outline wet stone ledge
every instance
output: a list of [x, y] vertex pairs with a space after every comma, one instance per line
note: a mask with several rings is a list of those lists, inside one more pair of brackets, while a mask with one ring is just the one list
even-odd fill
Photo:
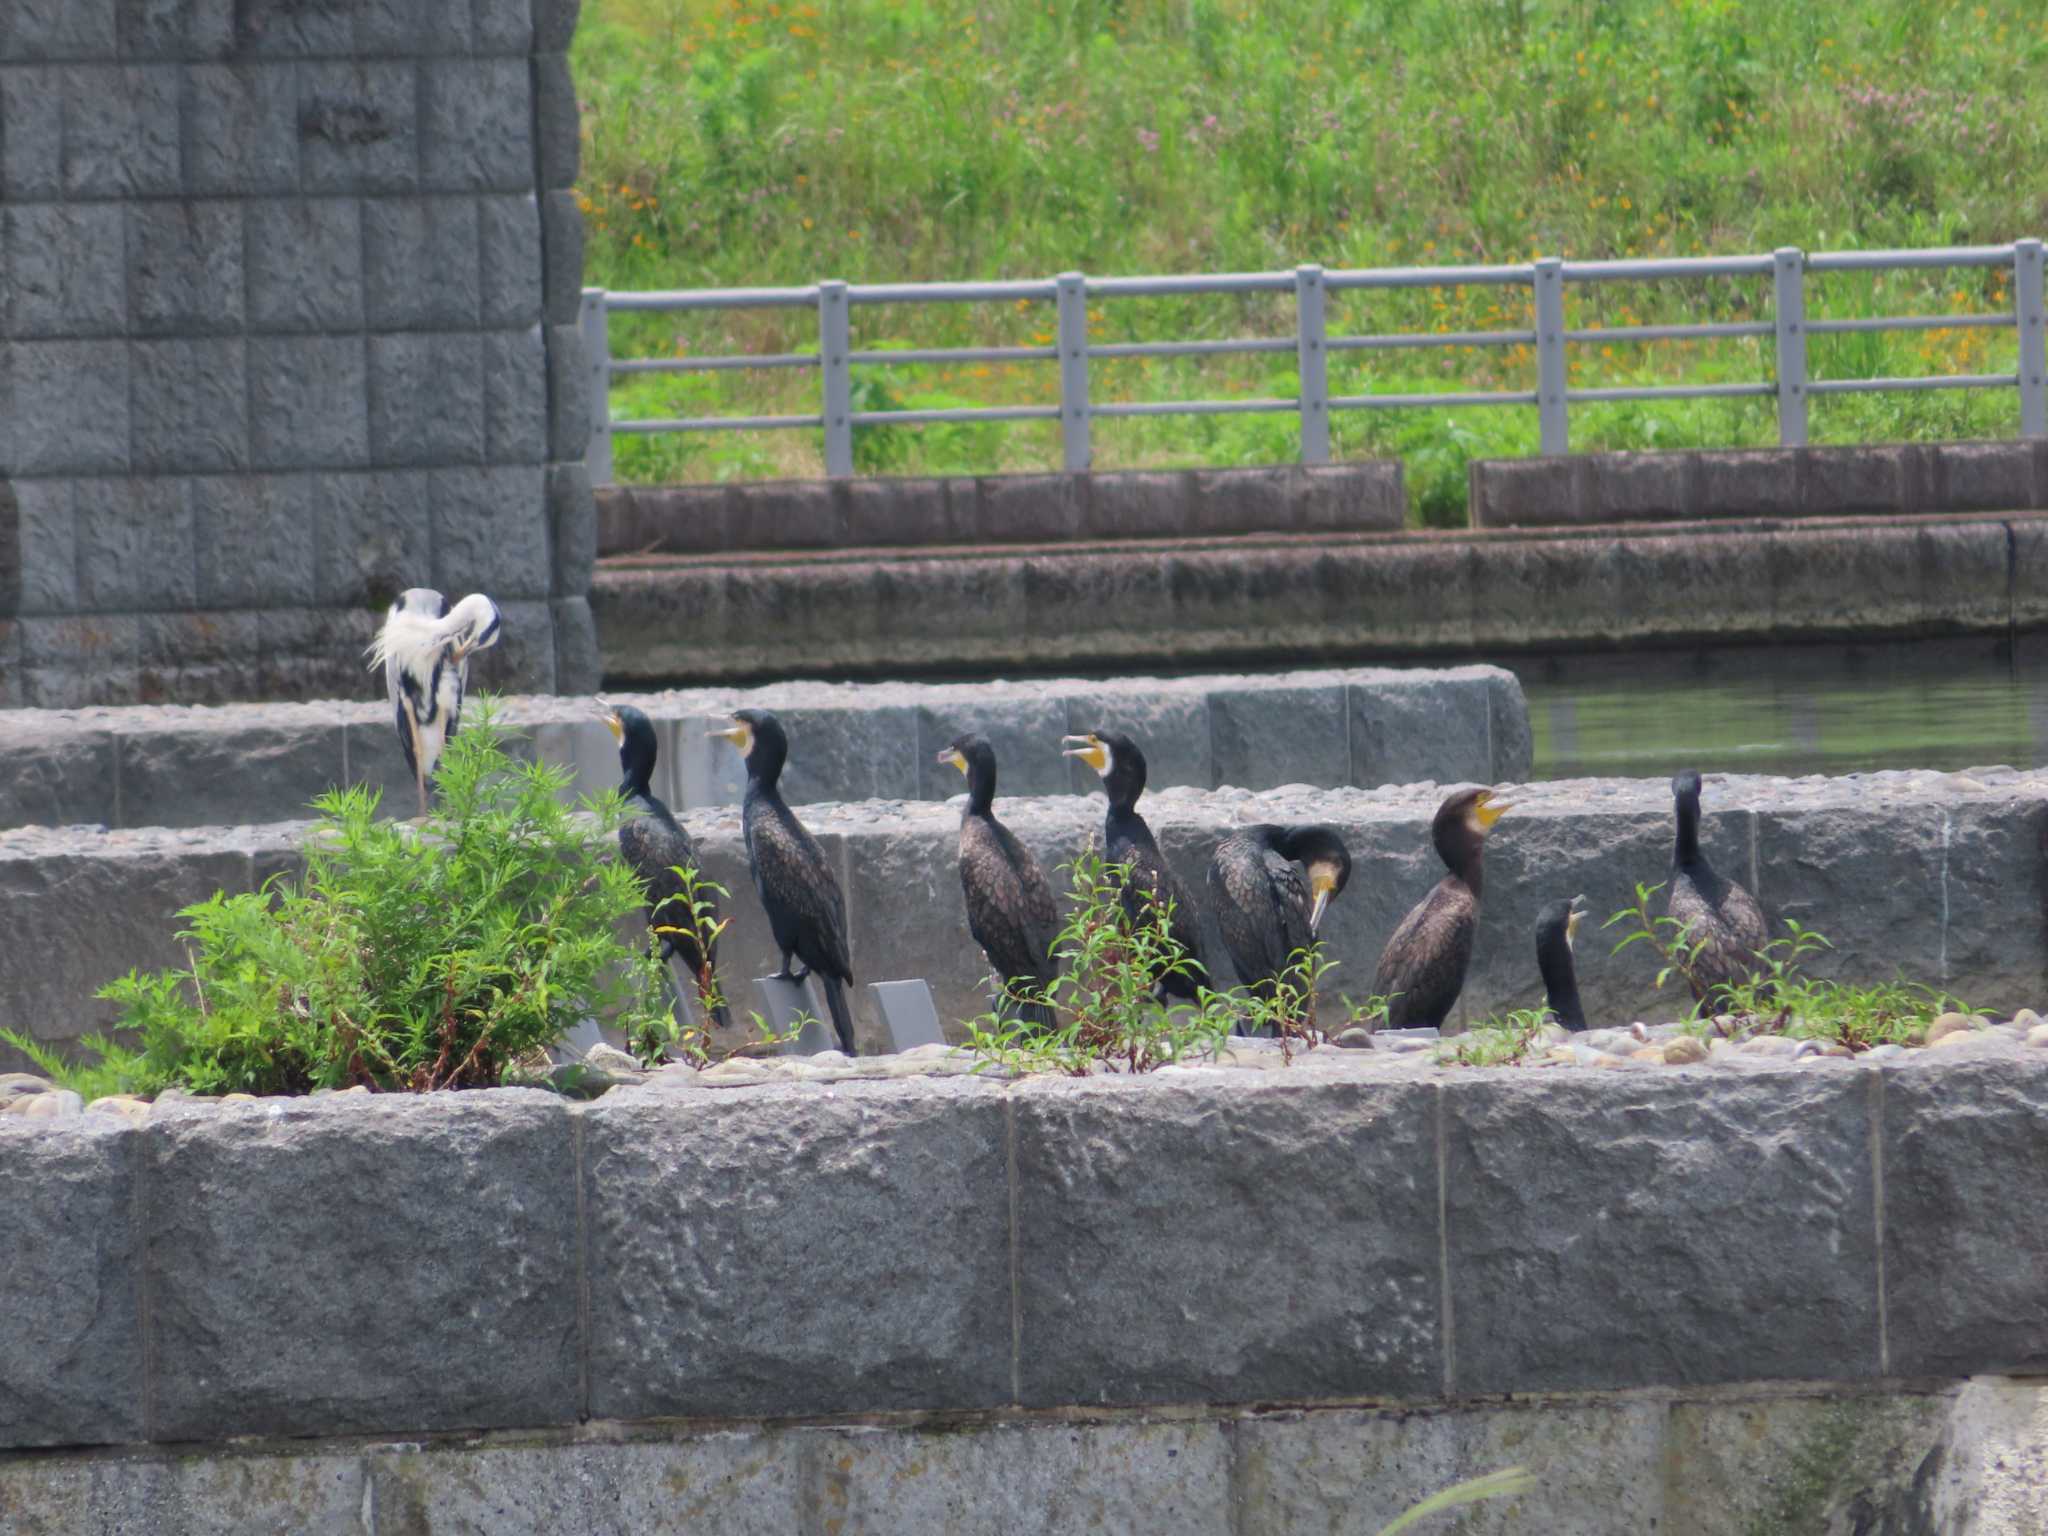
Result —
[[[1955, 774], [1915, 771], [1804, 779], [1711, 775], [1705, 792], [1702, 842], [1715, 867], [1755, 891], [1769, 915], [1821, 930], [1835, 945], [1811, 961], [1812, 974], [1866, 982], [1903, 977], [1948, 989], [1973, 1006], [2005, 1012], [2048, 1006], [2048, 893], [2042, 842], [2048, 831], [2048, 772], [1999, 768]], [[0, 968], [0, 1021], [61, 1044], [114, 1021], [92, 993], [130, 968], [184, 963], [172, 937], [179, 908], [297, 866], [302, 822], [238, 829], [25, 829], [0, 834]], [[1652, 988], [1656, 966], [1644, 945], [1614, 955], [1599, 922], [1632, 903], [1636, 884], [1664, 880], [1674, 838], [1670, 793], [1665, 781], [1601, 779], [1502, 787], [1513, 807], [1488, 840], [1484, 905], [1458, 1023], [1541, 1001], [1532, 927], [1543, 904], [1582, 893], [1592, 918], [1579, 931], [1577, 969], [1590, 1023], [1609, 1026], [1671, 1018], [1675, 996]], [[921, 976], [931, 984], [942, 1021], [964, 1020], [986, 1010], [986, 963], [968, 933], [957, 879], [958, 797], [948, 803], [874, 800], [803, 807], [847, 894], [856, 1035], [870, 1051], [883, 1041], [868, 982]], [[1140, 802], [1170, 861], [1199, 899], [1215, 844], [1238, 823], [1325, 821], [1342, 831], [1354, 859], [1353, 879], [1324, 922], [1328, 998], [1366, 996], [1383, 946], [1402, 916], [1444, 873], [1428, 842], [1429, 820], [1448, 787], [1427, 783], [1371, 789], [1166, 789]], [[719, 964], [729, 993], [743, 1009], [758, 1006], [750, 982], [779, 964], [748, 871], [736, 807], [685, 813], [706, 874], [731, 893]], [[998, 798], [997, 811], [1052, 876], [1102, 829], [1100, 794]], [[1212, 929], [1206, 953], [1222, 963]], [[0, 1053], [0, 1071], [22, 1064]]]
[[1611, 1071], [1512, 1069], [1388, 1073], [1369, 1051], [1316, 1051], [1269, 1070], [1174, 1069], [1140, 1078], [867, 1077], [881, 1062], [756, 1084], [671, 1071], [582, 1107], [533, 1090], [160, 1105], [140, 1115], [0, 1116], [0, 1173], [11, 1193], [9, 1286], [24, 1302], [0, 1315], [0, 1448], [217, 1443], [240, 1436], [452, 1433], [678, 1419], [736, 1424], [887, 1414], [994, 1415], [1240, 1404], [1384, 1403], [1442, 1410], [1470, 1400], [1819, 1381], [1888, 1390], [2048, 1366], [2048, 1306], [2037, 1286], [2048, 1238], [2025, 1214], [2048, 1171], [2048, 1053], [2015, 1046], [1979, 1057], [1928, 1049], [1884, 1065], [1822, 1060]]

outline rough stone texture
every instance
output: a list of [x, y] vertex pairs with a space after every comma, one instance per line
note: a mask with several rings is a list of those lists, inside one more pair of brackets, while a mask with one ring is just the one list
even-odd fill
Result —
[[680, 1117], [660, 1100], [605, 1104], [586, 1119], [583, 1133], [590, 1232], [590, 1412], [602, 1416], [784, 1416], [907, 1408], [974, 1408], [1004, 1402], [1011, 1394], [1010, 1274], [1005, 1112], [1000, 1099], [945, 1083], [849, 1087], [825, 1096], [796, 1089], [768, 1106], [719, 1099]]
[[605, 486], [598, 493], [600, 553], [705, 552], [823, 547], [982, 545], [1255, 533], [1393, 531], [1402, 527], [1405, 503], [1398, 461], [1364, 461], [1307, 470], [1297, 467], [1060, 475], [765, 482], [744, 486], [749, 509], [739, 518], [722, 516], [730, 488], [716, 485]]
[[156, 1436], [174, 1441], [235, 1435], [535, 1425], [572, 1420], [577, 1402], [576, 1198], [569, 1112], [553, 1095], [508, 1091], [437, 1100], [333, 1099], [226, 1107], [209, 1116], [178, 1116], [149, 1126], [148, 1259], [152, 1305]]
[[141, 1439], [144, 1431], [138, 1247], [133, 1220], [140, 1137], [102, 1117], [83, 1117], [55, 1131], [11, 1115], [0, 1121], [0, 1183], [8, 1192], [7, 1240], [0, 1244], [0, 1292], [11, 1299], [0, 1313], [0, 1448]]
[[[506, 598], [529, 601], [523, 660], [497, 659], [506, 674], [546, 688], [567, 672], [594, 682], [586, 536], [556, 573], [542, 477], [491, 480], [500, 468], [580, 461], [588, 411], [573, 326], [582, 250], [573, 200], [540, 218], [541, 168], [575, 156], [576, 104], [566, 65], [565, 8], [514, 0], [16, 0], [0, 26], [0, 505], [30, 507], [30, 536], [0, 528], [0, 613], [60, 621], [0, 634], [0, 706], [316, 697], [340, 686], [368, 698], [368, 674], [331, 658], [362, 648], [373, 612], [400, 588], [441, 580], [470, 591], [512, 571]], [[393, 499], [388, 470], [474, 467], [498, 497], [492, 538], [451, 537], [431, 571], [425, 497]], [[210, 508], [251, 507], [278, 526], [205, 548], [196, 587], [190, 550], [195, 505], [204, 546]], [[108, 545], [108, 508], [126, 505], [164, 522], [185, 548], [151, 562], [156, 535], [131, 530]], [[544, 295], [560, 308], [561, 344], [541, 335]], [[335, 472], [285, 495], [260, 472], [300, 477]], [[227, 476], [202, 495], [186, 477]], [[174, 634], [201, 642], [189, 652], [160, 643]], [[537, 122], [558, 148], [536, 156]], [[110, 571], [100, 562], [119, 552], [137, 563]], [[542, 32], [564, 39], [534, 56]], [[578, 390], [549, 389], [573, 372]]]
[[[1136, 1090], [1110, 1079], [1074, 1085], [1031, 1081], [1015, 1097], [1020, 1400], [1026, 1404], [1214, 1401], [1430, 1394], [1442, 1384], [1434, 1161], [1436, 1097], [1428, 1088], [1389, 1086], [1365, 1094], [1291, 1084], [1285, 1092], [1192, 1078]], [[1359, 1169], [1370, 1161], [1375, 1177], [1330, 1177], [1332, 1168]]]
[[[1051, 548], [863, 549], [820, 557], [793, 552], [619, 555], [603, 561], [591, 588], [612, 681], [639, 686], [714, 683], [796, 671], [808, 676], [938, 675], [1083, 667], [1121, 673], [1157, 666], [1298, 666], [1327, 661], [1614, 647], [1648, 639], [1663, 645], [2007, 633], [2048, 621], [2026, 558], [2041, 543], [2036, 514], [1705, 522], [1682, 530], [1553, 529], [1445, 534], [1256, 535], [1137, 544], [1074, 541]], [[1682, 606], [1663, 600], [1676, 585], [1690, 593]], [[615, 518], [599, 547], [624, 534]]]
[[1899, 1375], [1944, 1375], [1985, 1369], [2038, 1373], [2048, 1364], [2048, 1297], [2037, 1282], [2048, 1259], [2048, 1237], [2013, 1197], [2019, 1191], [2038, 1191], [2048, 1174], [2048, 1062], [1961, 1062], [1936, 1079], [1900, 1076], [1885, 1079], [1883, 1122], [1886, 1187], [1885, 1267], [1892, 1366]]
[[[1523, 1074], [1454, 1081], [1444, 1089], [1446, 1228], [1453, 1338], [1450, 1384], [1465, 1393], [1881, 1374], [1870, 1077], [1854, 1072], [1814, 1078], [1568, 1080]], [[1589, 1133], [1593, 1123], [1627, 1132]]]
[[1948, 512], [2012, 512], [2048, 508], [2048, 484], [2042, 483], [2033, 444], [2004, 441], [1576, 455], [1566, 458], [1473, 461], [1469, 468], [1471, 520], [1474, 527], [1529, 527], [1683, 519], [1801, 517]]

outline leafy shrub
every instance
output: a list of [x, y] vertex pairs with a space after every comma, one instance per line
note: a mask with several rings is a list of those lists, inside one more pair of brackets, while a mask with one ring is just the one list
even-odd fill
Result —
[[378, 794], [360, 786], [320, 796], [300, 878], [275, 877], [259, 892], [217, 895], [182, 912], [188, 967], [122, 978], [102, 989], [139, 1045], [93, 1035], [84, 1042], [97, 1060], [71, 1067], [16, 1034], [6, 1037], [58, 1080], [88, 1095], [155, 1092], [175, 1083], [197, 1093], [291, 1093], [361, 1084], [386, 1091], [487, 1086], [588, 1018], [605, 1013], [634, 1040], [674, 1030], [658, 963], [620, 940], [621, 920], [640, 910], [638, 878], [613, 854], [622, 808], [615, 793], [586, 803], [580, 818], [561, 799], [572, 778], [565, 768], [510, 757], [488, 700], [479, 700], [439, 762], [436, 811], [420, 826], [376, 818]]

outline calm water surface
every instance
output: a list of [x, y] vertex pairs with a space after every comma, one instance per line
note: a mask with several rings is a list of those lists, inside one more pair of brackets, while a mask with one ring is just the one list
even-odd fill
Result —
[[1506, 661], [1523, 682], [1531, 713], [1537, 778], [1607, 775], [1661, 777], [1684, 765], [1708, 771], [1797, 775], [1921, 767], [1950, 770], [1993, 764], [2029, 767], [2048, 761], [2048, 637], [2021, 637], [2016, 645], [1990, 641], [1934, 641], [1862, 646], [1730, 647], [1698, 652], [1651, 652], [1635, 656], [1575, 655]]

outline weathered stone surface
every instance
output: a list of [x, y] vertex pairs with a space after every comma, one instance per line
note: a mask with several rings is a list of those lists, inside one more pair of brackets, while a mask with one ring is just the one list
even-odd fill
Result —
[[138, 473], [231, 471], [246, 468], [250, 462], [245, 342], [238, 337], [166, 340], [136, 343], [130, 348], [133, 374], [132, 465]]
[[144, 1427], [137, 1240], [133, 1221], [139, 1138], [124, 1126], [82, 1117], [53, 1122], [10, 1114], [0, 1121], [0, 1182], [8, 1191], [8, 1240], [0, 1246], [0, 1293], [13, 1299], [0, 1313], [0, 1448], [140, 1440]]
[[546, 488], [554, 567], [553, 592], [558, 596], [583, 596], [588, 590], [595, 561], [597, 533], [595, 505], [588, 473], [582, 463], [550, 465], [547, 471]]
[[1660, 1404], [1615, 1403], [1429, 1412], [1268, 1414], [1239, 1425], [1233, 1487], [1244, 1536], [1278, 1536], [1307, 1531], [1375, 1533], [1436, 1492], [1468, 1478], [1520, 1464], [1536, 1475], [1535, 1487], [1524, 1493], [1465, 1506], [1457, 1512], [1457, 1531], [1513, 1536], [1532, 1531], [1571, 1531], [1580, 1536], [1636, 1536], [1658, 1529], [1668, 1503], [1662, 1463], [1666, 1412]]
[[0, 272], [6, 276], [0, 287], [0, 334], [16, 337], [45, 336], [71, 338], [123, 334], [128, 316], [127, 274], [123, 258], [122, 209], [114, 204], [25, 204], [0, 210], [4, 225], [4, 256], [0, 256]]
[[222, 65], [197, 65], [185, 71], [183, 166], [188, 191], [223, 196], [296, 193], [299, 179], [298, 89], [293, 65], [277, 62], [248, 62]]
[[366, 317], [372, 329], [468, 329], [477, 326], [481, 310], [479, 224], [475, 198], [438, 196], [370, 199], [362, 204]]
[[230, 1109], [150, 1125], [148, 1247], [155, 1339], [158, 1437], [177, 1441], [234, 1435], [555, 1424], [575, 1417], [577, 1398], [576, 1206], [569, 1112], [553, 1095], [509, 1090], [447, 1099], [337, 1099]]
[[94, 64], [70, 66], [56, 73], [63, 102], [63, 165], [65, 194], [78, 199], [171, 195], [180, 191], [179, 69], [162, 65], [134, 67]]
[[[1014, 1096], [1020, 1400], [1026, 1404], [1179, 1402], [1433, 1393], [1442, 1386], [1434, 1092], [1392, 1083], [1361, 1092], [1296, 1083], [1280, 1093], [1263, 1082], [1225, 1085], [1192, 1077], [1135, 1091], [1127, 1081], [1027, 1082]], [[1362, 1166], [1367, 1159], [1384, 1174], [1370, 1179], [1330, 1178], [1330, 1168]]]
[[81, 601], [88, 609], [111, 610], [194, 605], [197, 591], [196, 542], [188, 482], [176, 480], [81, 480], [74, 490]]
[[[1291, 687], [1210, 688], [1207, 700], [1215, 782], [1222, 784], [1257, 784], [1286, 783], [1331, 784], [1352, 782], [1351, 739], [1347, 685], [1339, 673], [1319, 682], [1313, 674], [1298, 675]], [[1468, 691], [1483, 708], [1484, 694], [1472, 688]]]
[[276, 603], [281, 595], [309, 592], [314, 584], [316, 519], [314, 480], [308, 475], [252, 475], [201, 479], [190, 482], [197, 544], [200, 600], [207, 608], [258, 607]]
[[[524, 329], [542, 322], [542, 223], [535, 197], [530, 193], [523, 195], [482, 197], [477, 202], [479, 250], [479, 286], [480, 322], [485, 328]], [[578, 239], [576, 270], [580, 273], [580, 213], [576, 214]], [[544, 390], [544, 367], [536, 373]], [[574, 319], [572, 312], [563, 323]]]
[[1578, 515], [1572, 521], [1611, 522], [1674, 519], [1687, 514], [1691, 488], [1690, 460], [1684, 456], [1644, 453], [1596, 455], [1589, 459], [1587, 469], [1590, 493], [1574, 510]]
[[578, 320], [583, 269], [584, 233], [583, 218], [572, 191], [560, 188], [540, 194], [540, 228], [544, 266], [543, 283], [545, 320], [551, 324], [572, 324]]
[[303, 810], [314, 796], [343, 781], [342, 727], [337, 721], [302, 718], [325, 714], [316, 707], [298, 706], [299, 719], [284, 727], [254, 721], [234, 729], [119, 732], [121, 820], [129, 826], [232, 825], [245, 819], [247, 781], [258, 775], [275, 786], [278, 798], [292, 797]]
[[238, 332], [243, 322], [243, 229], [240, 203], [227, 199], [132, 203], [127, 206], [127, 250], [131, 318], [137, 335], [183, 335]]
[[[1866, 1075], [1730, 1078], [1654, 1074], [1568, 1082], [1546, 1075], [1500, 1074], [1445, 1084], [1447, 1254], [1452, 1330], [1450, 1384], [1463, 1393], [1881, 1375], [1869, 1080]], [[1627, 1126], [1622, 1137], [1593, 1127]]]
[[1531, 524], [1566, 524], [1581, 521], [1589, 499], [1580, 491], [1581, 461], [1571, 457], [1489, 461], [1473, 459], [1468, 467], [1468, 503], [1473, 527], [1504, 527]]
[[624, 1417], [705, 1414], [744, 1416], [989, 1406], [1009, 1399], [1011, 1367], [1009, 1226], [1003, 1105], [996, 1094], [943, 1084], [841, 1085], [832, 1095], [770, 1090], [775, 1105], [718, 1098], [680, 1117], [659, 1098], [602, 1099], [584, 1121], [584, 1151], [590, 1231], [590, 1413]]
[[2048, 1298], [2036, 1282], [2048, 1260], [2048, 1245], [2023, 1193], [2038, 1191], [2048, 1174], [2048, 1066], [2029, 1052], [2016, 1061], [1956, 1061], [1937, 1074], [1887, 1074], [1882, 1113], [1886, 1216], [1884, 1253], [1890, 1354], [1893, 1371], [1901, 1375], [1943, 1375], [1987, 1371], [2039, 1372], [2048, 1360]]
[[253, 330], [359, 330], [364, 322], [362, 203], [354, 198], [274, 199], [253, 200], [245, 205], [247, 297], [247, 321]]
[[78, 609], [77, 566], [73, 485], [69, 480], [24, 480], [0, 488], [0, 613], [68, 613]]
[[[300, 105], [298, 122], [302, 187], [309, 193], [407, 192], [417, 187], [419, 131], [417, 65], [408, 59], [375, 61], [305, 63], [298, 66]], [[285, 0], [268, 0], [280, 8]]]
[[533, 140], [542, 191], [567, 188], [575, 185], [580, 167], [580, 120], [574, 80], [564, 53], [538, 53], [532, 62]]
[[[369, 456], [366, 355], [362, 338], [355, 336], [253, 337], [247, 342], [251, 460], [258, 469], [351, 468], [365, 465]], [[304, 592], [302, 582], [283, 591]]]
[[536, 324], [522, 331], [486, 333], [481, 339], [485, 373], [485, 450], [487, 461], [497, 465], [523, 464], [538, 465], [547, 460], [549, 447], [547, 363], [542, 327]]
[[1941, 507], [1961, 511], [2015, 511], [2043, 506], [2043, 489], [2035, 485], [2034, 457], [2029, 444], [2022, 442], [1941, 443], [1934, 448], [1936, 467], [1935, 476]]
[[[1347, 684], [1346, 729], [1350, 756], [1345, 781], [1364, 787], [1429, 779], [1448, 783], [1482, 774], [1490, 781], [1511, 777], [1495, 759], [1492, 740], [1494, 707], [1493, 689], [1468, 687], [1456, 673], [1403, 674], [1390, 672]], [[1527, 715], [1525, 703], [1520, 710], [1525, 736]]]
[[9, 343], [0, 353], [0, 456], [18, 474], [123, 474], [130, 468], [130, 385], [129, 348], [120, 341], [26, 341]]
[[[421, 149], [423, 185], [436, 189], [470, 191], [514, 191], [532, 186], [534, 173], [532, 89], [528, 61], [522, 58], [438, 59], [422, 63]], [[568, 108], [572, 126], [576, 115], [573, 94]]]
[[1219, 1536], [1232, 1532], [1231, 1453], [1224, 1431], [1214, 1422], [1187, 1423], [1001, 1424], [940, 1437], [910, 1432], [821, 1432], [822, 1506], [849, 1531], [967, 1531], [1023, 1536], [1084, 1531], [1162, 1531]]
[[484, 455], [485, 432], [481, 342], [474, 334], [383, 334], [368, 339], [370, 440], [375, 461], [392, 467], [481, 463]]

